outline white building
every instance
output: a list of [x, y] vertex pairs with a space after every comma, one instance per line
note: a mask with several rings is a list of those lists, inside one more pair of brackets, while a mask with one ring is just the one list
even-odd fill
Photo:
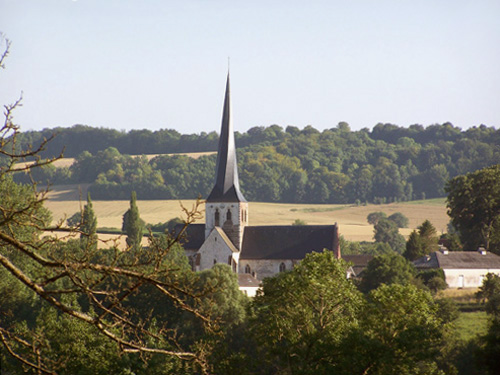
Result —
[[481, 248], [477, 251], [449, 251], [444, 249], [437, 251], [418, 259], [413, 262], [416, 268], [420, 270], [441, 268], [444, 273], [446, 282], [449, 288], [476, 288], [482, 285], [483, 281], [487, 273], [492, 273], [500, 275], [500, 257]]

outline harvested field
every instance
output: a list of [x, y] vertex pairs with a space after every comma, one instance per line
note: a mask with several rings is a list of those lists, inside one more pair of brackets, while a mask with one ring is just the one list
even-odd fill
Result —
[[[395, 212], [401, 212], [410, 219], [410, 228], [400, 229], [401, 233], [406, 236], [426, 219], [430, 220], [434, 225], [439, 233], [446, 231], [446, 226], [449, 220], [443, 199], [418, 202], [360, 206], [348, 205], [294, 204], [251, 202], [249, 206], [251, 225], [289, 225], [297, 219], [303, 220], [308, 224], [324, 225], [338, 223], [340, 227], [340, 232], [346, 239], [354, 241], [373, 241], [373, 227], [367, 223], [366, 218], [369, 213], [376, 211], [382, 211], [389, 215]], [[69, 217], [83, 207], [84, 203], [79, 201], [80, 197], [86, 198], [86, 185], [55, 186], [49, 196], [49, 201], [45, 204], [52, 212], [55, 221]], [[157, 200], [153, 201], [138, 201], [138, 205], [143, 221], [153, 224], [166, 221], [175, 217], [182, 217], [181, 203], [188, 208], [192, 207], [194, 200]], [[122, 216], [129, 206], [129, 200], [115, 201], [94, 201], [93, 205], [98, 219], [98, 227], [108, 227], [121, 228], [122, 222]], [[205, 222], [203, 217], [199, 223]]]

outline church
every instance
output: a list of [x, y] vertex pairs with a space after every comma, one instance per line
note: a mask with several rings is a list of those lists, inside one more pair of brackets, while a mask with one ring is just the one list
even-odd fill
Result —
[[205, 224], [193, 224], [188, 227], [183, 244], [194, 270], [199, 271], [211, 268], [218, 263], [227, 263], [238, 276], [241, 290], [247, 287], [257, 287], [262, 279], [291, 269], [310, 252], [320, 252], [326, 249], [334, 251], [339, 259], [340, 257], [338, 224], [328, 225], [251, 226], [248, 203], [240, 190], [232, 117], [229, 73], [227, 78], [222, 120], [216, 165], [215, 184], [205, 203]]

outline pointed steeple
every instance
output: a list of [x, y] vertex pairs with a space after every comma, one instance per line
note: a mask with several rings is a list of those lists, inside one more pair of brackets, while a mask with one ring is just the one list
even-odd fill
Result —
[[229, 72], [228, 72], [225, 95], [221, 128], [216, 167], [216, 176], [215, 185], [212, 191], [208, 197], [206, 202], [246, 202], [246, 200], [240, 191], [236, 155], [232, 118], [230, 96], [230, 87]]

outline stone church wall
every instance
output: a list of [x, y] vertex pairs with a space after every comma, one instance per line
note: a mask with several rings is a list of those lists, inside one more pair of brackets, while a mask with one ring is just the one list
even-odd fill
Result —
[[229, 264], [229, 256], [232, 260], [232, 252], [228, 245], [224, 241], [220, 235], [214, 230], [210, 235], [205, 241], [199, 251], [200, 259], [199, 268], [196, 270], [203, 270], [211, 268], [218, 263]]
[[272, 277], [280, 272], [280, 265], [283, 263], [285, 267], [285, 270], [291, 270], [296, 262], [292, 260], [288, 259], [255, 259], [249, 260], [245, 259], [241, 259], [239, 263], [239, 273], [245, 273], [247, 264], [249, 265], [251, 274], [255, 273], [254, 275], [257, 279], [262, 280], [267, 277]]

